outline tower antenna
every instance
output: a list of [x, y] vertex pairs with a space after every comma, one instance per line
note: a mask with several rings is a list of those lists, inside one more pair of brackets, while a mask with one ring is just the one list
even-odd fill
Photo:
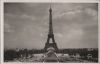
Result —
[[52, 4], [51, 6], [52, 3], [52, 0], [50, 0], [50, 8], [52, 8]]

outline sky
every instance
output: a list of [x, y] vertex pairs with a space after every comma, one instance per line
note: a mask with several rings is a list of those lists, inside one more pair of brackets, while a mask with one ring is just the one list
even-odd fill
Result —
[[[98, 48], [98, 4], [94, 3], [53, 3], [51, 4], [52, 10], [52, 12], [53, 28], [55, 40], [57, 44], [58, 48]], [[49, 13], [50, 3], [5, 3], [4, 6], [4, 48], [8, 49], [11, 48], [26, 48], [31, 49], [35, 48], [36, 49], [40, 49], [44, 48], [45, 44], [47, 40], [47, 38], [49, 27]]]

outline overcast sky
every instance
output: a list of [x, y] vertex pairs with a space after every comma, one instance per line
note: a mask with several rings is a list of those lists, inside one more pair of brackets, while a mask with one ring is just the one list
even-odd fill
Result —
[[[98, 11], [98, 5], [94, 3], [54, 3], [52, 4], [53, 16], [53, 27], [55, 38], [55, 40], [57, 44], [58, 48], [97, 48], [98, 46]], [[31, 48], [36, 48], [40, 49], [45, 47], [44, 46], [47, 40], [48, 30], [49, 24], [48, 26], [49, 20], [49, 8], [50, 4], [48, 3], [5, 3], [4, 8], [4, 44], [5, 48], [26, 48], [33, 49]]]

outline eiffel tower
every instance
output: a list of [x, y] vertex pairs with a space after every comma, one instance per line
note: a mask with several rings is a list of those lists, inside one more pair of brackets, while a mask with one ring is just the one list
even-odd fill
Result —
[[[44, 50], [47, 51], [47, 49], [51, 47], [55, 49], [56, 52], [58, 49], [57, 45], [55, 41], [53, 31], [52, 18], [52, 9], [50, 5], [49, 14], [49, 29], [47, 41], [45, 44]], [[49, 41], [52, 40], [52, 42]]]

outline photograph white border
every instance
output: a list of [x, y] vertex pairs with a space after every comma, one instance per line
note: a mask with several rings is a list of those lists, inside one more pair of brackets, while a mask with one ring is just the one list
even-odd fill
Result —
[[52, 2], [50, 1], [55, 2], [99, 2], [100, 0], [2, 0], [5, 2]]
[[[16, 3], [14, 2], [19, 3], [27, 3], [31, 2], [29, 3], [35, 2], [33, 3], [37, 2], [41, 3], [39, 2], [43, 3], [46, 2], [44, 3], [49, 2], [53, 1], [51, 2], [61, 3], [98, 3], [98, 48], [99, 50], [98, 51], [100, 52], [100, 46], [99, 48], [100, 44], [100, 38], [99, 40], [100, 33], [99, 35], [100, 27], [99, 29], [100, 25], [100, 18], [99, 20], [100, 14], [100, 0], [1, 0], [0, 3], [0, 16], [1, 14], [0, 19], [0, 45], [1, 43], [0, 48], [0, 60], [1, 64], [52, 64], [50, 63], [27, 63], [29, 62], [26, 63], [22, 62], [24, 63], [20, 62], [10, 62], [12, 63], [8, 62], [5, 62], [3, 61], [4, 57], [3, 58], [4, 54], [4, 28], [3, 30], [4, 26], [4, 3], [6, 2], [10, 3], [10, 2], [14, 3], [12, 2]], [[99, 53], [98, 57], [99, 55], [98, 62], [99, 63], [81, 63], [84, 64], [99, 64], [100, 62], [100, 53]], [[80, 63], [66, 63], [69, 64], [82, 64]], [[58, 63], [61, 64], [67, 64], [65, 63]], [[54, 64], [59, 64], [57, 63], [51, 63]]]

